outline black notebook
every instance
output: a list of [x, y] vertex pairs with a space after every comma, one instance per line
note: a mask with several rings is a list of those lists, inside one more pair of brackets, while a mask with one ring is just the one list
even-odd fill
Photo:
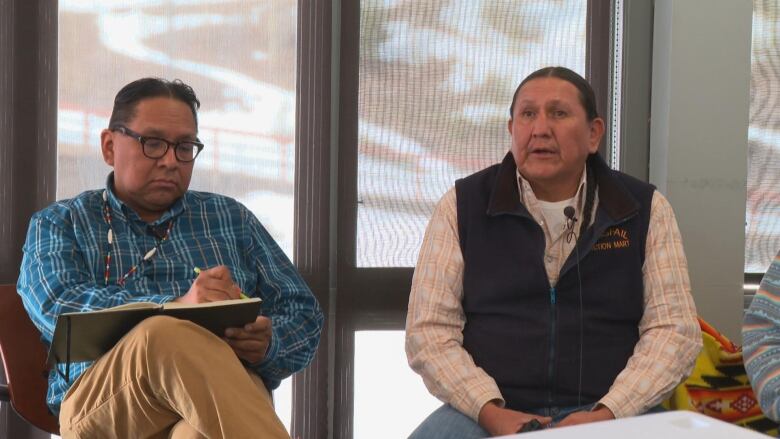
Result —
[[58, 317], [47, 361], [53, 367], [60, 363], [66, 363], [66, 376], [71, 362], [95, 361], [113, 347], [123, 336], [144, 319], [157, 315], [164, 315], [191, 321], [222, 337], [228, 327], [240, 327], [257, 319], [261, 305], [261, 298], [249, 298], [194, 304], [185, 304], [174, 302], [159, 304], [148, 302], [131, 303], [96, 311], [73, 313], [64, 313]]

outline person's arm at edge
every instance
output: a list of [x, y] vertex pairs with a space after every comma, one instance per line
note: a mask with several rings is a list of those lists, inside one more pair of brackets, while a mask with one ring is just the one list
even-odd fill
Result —
[[616, 378], [608, 393], [598, 402], [613, 413], [616, 418], [631, 416], [642, 413], [658, 404], [691, 372], [702, 345], [701, 333], [691, 292], [686, 259], [678, 226], [671, 206], [664, 196], [656, 191], [652, 199], [651, 217], [646, 244], [645, 260], [643, 268], [644, 288], [644, 313], [639, 325], [640, 338], [625, 368]]
[[272, 337], [263, 361], [249, 366], [263, 378], [270, 390], [276, 388], [282, 380], [308, 366], [316, 353], [323, 324], [324, 317], [317, 300], [292, 263], [255, 216], [241, 205], [242, 217], [247, 225], [251, 243], [247, 254], [258, 273], [258, 289], [263, 300], [261, 314], [272, 319]]
[[47, 342], [51, 341], [57, 317], [65, 312], [80, 312], [108, 308], [130, 302], [146, 302], [163, 303], [173, 300], [173, 295], [138, 295], [115, 284], [103, 285], [103, 279], [95, 279], [90, 268], [85, 266], [82, 251], [76, 239], [69, 211], [64, 206], [55, 206], [34, 214], [29, 224], [17, 288], [25, 307], [33, 322]]
[[462, 295], [463, 260], [458, 237], [455, 190], [451, 189], [443, 197], [437, 206], [426, 230], [413, 278], [406, 324], [406, 351], [409, 364], [414, 371], [421, 375], [426, 386], [432, 394], [478, 422], [480, 412], [486, 404], [491, 403], [503, 407], [504, 401], [496, 383], [485, 371], [475, 365], [472, 358], [462, 346], [462, 332], [465, 322], [465, 316], [461, 305]]
[[780, 358], [780, 252], [767, 271], [746, 313], [742, 330], [743, 338], [743, 352], [747, 374], [763, 412], [771, 419], [775, 421], [780, 421]]

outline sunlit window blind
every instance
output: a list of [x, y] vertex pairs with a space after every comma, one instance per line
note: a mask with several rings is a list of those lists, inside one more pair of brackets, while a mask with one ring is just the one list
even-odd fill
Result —
[[125, 84], [141, 77], [154, 76], [170, 79], [179, 78], [194, 88], [202, 104], [199, 116], [199, 137], [207, 146], [196, 162], [191, 189], [227, 194], [244, 203], [257, 215], [288, 255], [292, 257], [295, 104], [296, 0], [59, 0], [59, 85], [57, 198], [71, 197], [85, 190], [103, 187], [110, 168], [101, 159], [99, 134], [107, 126], [115, 94]]
[[426, 224], [438, 200], [459, 178], [498, 162], [509, 149], [508, 110], [514, 90], [523, 77], [539, 68], [550, 65], [566, 66], [584, 75], [586, 44], [586, 0], [537, 1], [491, 0], [411, 1], [389, 0], [362, 0], [360, 7], [360, 28], [358, 176], [357, 267], [414, 266]]
[[745, 273], [764, 273], [780, 248], [780, 113], [778, 109], [780, 105], [780, 5], [774, 0], [754, 1], [752, 43], [750, 117], [749, 133], [746, 224]]
[[[428, 392], [419, 376], [409, 368], [404, 348], [404, 331], [368, 330], [355, 332], [353, 435], [353, 439], [392, 439], [407, 438], [422, 421], [443, 403]], [[388, 407], [392, 407], [392, 422], [388, 422]]]
[[[125, 84], [141, 77], [154, 76], [169, 79], [179, 78], [194, 88], [202, 104], [199, 114], [199, 137], [207, 146], [196, 161], [191, 189], [220, 193], [236, 198], [252, 210], [291, 258], [293, 249], [293, 192], [295, 161], [294, 152], [297, 0], [59, 0], [59, 75], [57, 199], [69, 198], [85, 190], [104, 187], [110, 168], [104, 164], [100, 150], [100, 131], [107, 127], [115, 94]], [[291, 380], [286, 380], [275, 394], [277, 412], [289, 429], [291, 414]]]

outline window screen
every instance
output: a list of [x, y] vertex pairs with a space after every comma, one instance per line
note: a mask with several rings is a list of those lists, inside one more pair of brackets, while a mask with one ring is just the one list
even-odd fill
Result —
[[780, 84], [780, 6], [776, 1], [764, 1], [754, 0], [751, 69], [751, 88], [748, 162], [746, 225], [745, 273], [764, 273], [780, 248], [780, 114], [777, 110]]
[[529, 73], [544, 66], [559, 65], [573, 69], [584, 76], [586, 44], [586, 0], [538, 1], [488, 1], [460, 0], [415, 2], [386, 0], [361, 0], [360, 12], [357, 243], [356, 258], [357, 267], [414, 267], [426, 224], [439, 198], [460, 178], [500, 161], [510, 147], [507, 129], [508, 110], [515, 87]]
[[103, 187], [110, 168], [101, 159], [99, 134], [107, 126], [116, 92], [125, 84], [141, 77], [154, 76], [170, 79], [179, 78], [194, 88], [202, 104], [199, 114], [199, 137], [207, 147], [196, 160], [191, 189], [222, 193], [238, 199], [256, 214], [288, 255], [292, 257], [293, 229], [296, 27], [297, 2], [293, 0], [256, 0], [248, 1], [204, 0], [175, 1], [167, 0], [59, 0], [59, 82], [57, 199], [71, 197], [85, 190]]

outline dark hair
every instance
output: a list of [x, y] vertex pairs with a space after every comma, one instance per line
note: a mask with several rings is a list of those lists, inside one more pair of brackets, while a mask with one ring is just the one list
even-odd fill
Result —
[[158, 97], [169, 97], [180, 101], [188, 105], [192, 112], [196, 128], [198, 123], [196, 113], [201, 104], [191, 87], [178, 79], [171, 81], [159, 78], [147, 77], [132, 82], [124, 86], [116, 95], [109, 124], [109, 128], [127, 124], [134, 118], [137, 105], [143, 99]]
[[595, 94], [591, 86], [585, 79], [575, 72], [565, 67], [555, 66], [557, 67], [546, 67], [533, 72], [524, 79], [515, 90], [509, 110], [510, 112], [510, 118], [513, 117], [513, 109], [515, 101], [520, 90], [526, 83], [533, 79], [550, 77], [560, 79], [569, 82], [578, 89], [580, 101], [586, 112], [588, 120], [591, 121], [598, 117], [596, 106]]
[[586, 230], [589, 226], [591, 221], [591, 217], [593, 213], [593, 209], [595, 201], [596, 185], [595, 176], [592, 167], [586, 163], [586, 192], [585, 203], [582, 210], [581, 219], [580, 232], [579, 237], [584, 236]]

